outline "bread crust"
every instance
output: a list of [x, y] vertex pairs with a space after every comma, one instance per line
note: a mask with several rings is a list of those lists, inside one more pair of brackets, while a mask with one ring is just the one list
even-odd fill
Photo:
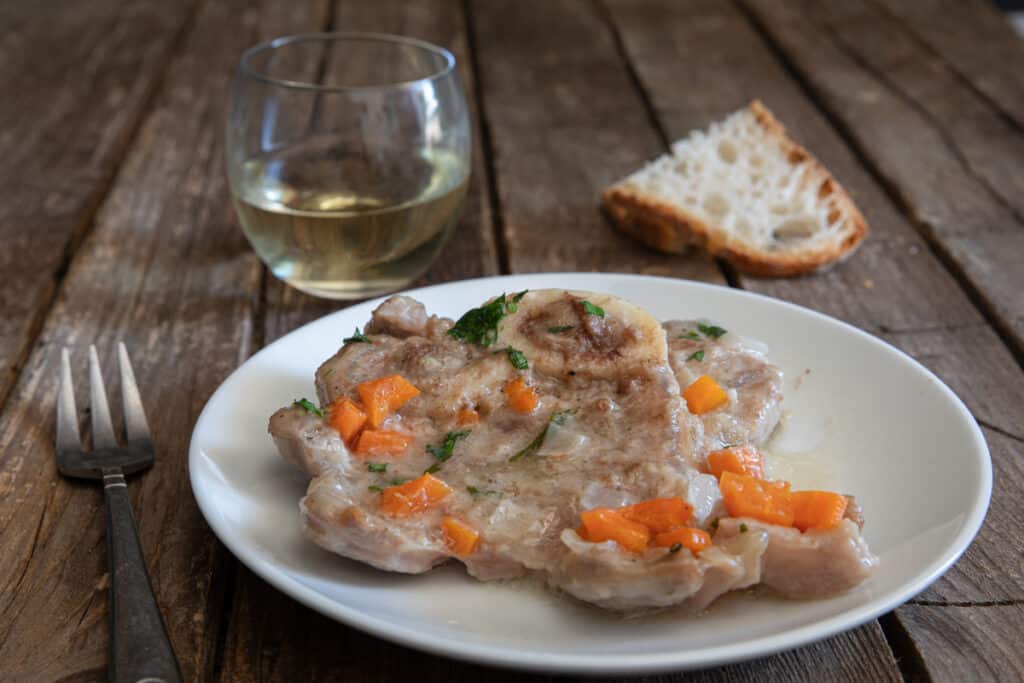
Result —
[[651, 197], [630, 187], [629, 182], [621, 182], [602, 192], [602, 201], [619, 229], [657, 250], [668, 253], [682, 253], [692, 246], [699, 246], [714, 255], [725, 259], [742, 272], [766, 277], [792, 277], [813, 272], [849, 256], [868, 234], [869, 228], [863, 216], [846, 191], [821, 163], [803, 147], [788, 137], [784, 127], [760, 101], [754, 100], [748, 107], [765, 134], [775, 139], [792, 163], [804, 163], [810, 165], [809, 177], [833, 198], [835, 205], [845, 217], [842, 239], [805, 248], [776, 251], [763, 249], [748, 244], [680, 207]]

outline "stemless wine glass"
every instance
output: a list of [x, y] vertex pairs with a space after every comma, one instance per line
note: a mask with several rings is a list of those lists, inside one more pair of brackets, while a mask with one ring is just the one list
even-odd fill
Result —
[[324, 33], [284, 37], [253, 47], [243, 54], [233, 85], [226, 134], [227, 167], [235, 206], [247, 239], [275, 276], [308, 293], [338, 299], [364, 298], [404, 287], [427, 269], [454, 229], [468, 182], [471, 148], [469, 116], [451, 52], [428, 43], [399, 36], [363, 33]]

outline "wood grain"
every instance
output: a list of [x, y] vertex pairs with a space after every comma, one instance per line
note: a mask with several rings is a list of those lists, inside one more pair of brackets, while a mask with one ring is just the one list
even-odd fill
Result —
[[192, 426], [207, 397], [248, 351], [252, 328], [252, 306], [260, 270], [232, 217], [221, 160], [223, 152], [220, 139], [229, 78], [242, 49], [266, 36], [307, 29], [317, 21], [305, 11], [263, 11], [243, 1], [204, 4], [177, 54], [89, 236], [73, 260], [58, 297], [0, 421], [0, 525], [5, 551], [0, 557], [0, 680], [101, 680], [104, 676], [107, 654], [106, 558], [100, 488], [60, 479], [55, 472], [52, 442], [54, 400], [60, 349], [66, 346], [74, 350], [80, 399], [85, 395], [84, 348], [95, 342], [110, 380], [115, 376], [114, 343], [122, 339], [129, 346], [158, 451], [155, 468], [129, 484], [145, 555], [151, 568], [157, 596], [187, 681], [202, 678], [210, 668], [222, 602], [214, 570], [225, 559], [200, 516], [187, 481], [187, 448]]
[[937, 683], [959, 683], [965, 681], [1018, 681], [1024, 679], [1024, 650], [1019, 646], [1020, 634], [1024, 626], [1024, 605], [1018, 604], [957, 607], [943, 607], [907, 605], [897, 610], [900, 620], [915, 634], [915, 643], [927, 676]]
[[[872, 68], [859, 48], [846, 43], [844, 26], [829, 30], [827, 23], [809, 16], [818, 13], [817, 5], [809, 4], [804, 8], [788, 3], [742, 0], [745, 5], [832, 119], [837, 121], [892, 194], [897, 197], [929, 243], [956, 274], [1012, 346], [1019, 359], [1024, 357], [1024, 258], [1024, 228], [1012, 210], [966, 167], [955, 147], [953, 134], [887, 75]], [[998, 157], [1018, 169], [1024, 160]], [[929, 79], [915, 87], [928, 88]]]
[[910, 2], [895, 0], [876, 0], [888, 13], [901, 19], [904, 27], [916, 36], [947, 63], [968, 83], [986, 96], [990, 103], [1016, 124], [1018, 128], [1024, 130], [1024, 81], [1020, 76], [1020, 66], [1024, 61], [1024, 42], [1010, 24], [1006, 15], [993, 3], [986, 0], [917, 0]]
[[0, 9], [0, 24], [5, 28], [0, 43], [0, 79], [7, 95], [0, 105], [0, 146], [5, 151], [0, 173], [5, 199], [0, 205], [0, 271], [5, 277], [0, 293], [0, 397], [1, 407], [48, 309], [70, 254], [91, 226], [92, 217], [122, 158], [191, 10], [191, 0], [165, 2], [146, 0], [130, 4], [112, 0], [83, 3], [72, 0], [47, 3], [45, 9], [33, 3], [5, 3]]
[[[760, 97], [777, 113], [793, 135], [825, 163], [849, 189], [874, 230], [863, 248], [853, 257], [824, 274], [793, 280], [740, 278], [742, 287], [806, 305], [880, 334], [928, 366], [955, 390], [980, 420], [1008, 433], [1017, 433], [1024, 422], [1024, 376], [1004, 344], [981, 319], [967, 297], [838, 136], [781, 65], [742, 14], [724, 3], [708, 2], [674, 3], [660, 0], [638, 3], [613, 1], [608, 4], [625, 45], [670, 137], [682, 137], [690, 127], [707, 125], [700, 117], [718, 118], [751, 97]], [[930, 591], [945, 600], [1004, 600], [1024, 597], [1020, 571], [1003, 571], [993, 578], [993, 564], [1017, 565], [1013, 558], [1024, 555], [1024, 544], [1006, 533], [1022, 520], [1016, 497], [1024, 487], [1020, 468], [1021, 446], [1012, 442], [993, 449], [998, 477], [991, 510], [979, 538], [954, 569]], [[676, 82], [710, 83], [725, 63], [729, 65], [730, 86], [680, 94]]]
[[514, 272], [573, 270], [608, 272], [635, 272], [682, 277], [721, 283], [725, 280], [713, 262], [698, 254], [687, 257], [670, 257], [648, 250], [614, 230], [598, 208], [601, 190], [664, 151], [664, 144], [650, 122], [644, 102], [635, 88], [614, 36], [591, 3], [558, 1], [546, 3], [542, 23], [514, 2], [472, 3], [473, 23], [482, 87], [483, 112], [492, 133], [495, 174], [510, 268]]

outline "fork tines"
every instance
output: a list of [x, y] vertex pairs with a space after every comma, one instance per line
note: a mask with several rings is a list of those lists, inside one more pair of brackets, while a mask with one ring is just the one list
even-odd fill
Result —
[[[125, 345], [118, 342], [118, 353], [122, 400], [128, 446], [148, 451], [152, 449], [150, 432], [132, 367]], [[56, 440], [57, 452], [82, 452], [71, 371], [69, 349], [63, 348], [61, 358], [61, 384], [57, 404], [57, 431]], [[92, 435], [94, 449], [117, 449], [118, 445], [113, 426], [97, 353], [94, 345], [89, 346], [89, 368]]]

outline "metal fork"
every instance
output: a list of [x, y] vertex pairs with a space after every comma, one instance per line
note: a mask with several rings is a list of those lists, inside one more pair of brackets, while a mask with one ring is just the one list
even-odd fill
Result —
[[75, 403], [68, 349], [63, 349], [60, 390], [57, 405], [56, 449], [58, 469], [65, 476], [90, 479], [102, 479], [106, 498], [108, 559], [110, 568], [111, 656], [109, 680], [116, 683], [181, 682], [180, 671], [155, 599], [143, 556], [124, 476], [144, 470], [153, 464], [154, 451], [149, 429], [125, 345], [119, 342], [118, 351], [127, 443], [123, 448], [115, 437], [95, 346], [89, 348], [91, 417], [93, 449], [90, 453], [82, 448]]

